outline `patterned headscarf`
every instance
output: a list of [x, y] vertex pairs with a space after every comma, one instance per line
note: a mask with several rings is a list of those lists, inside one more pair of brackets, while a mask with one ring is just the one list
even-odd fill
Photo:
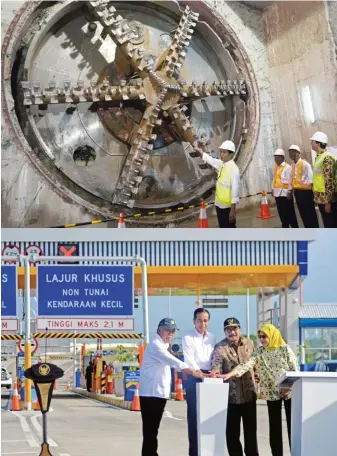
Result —
[[268, 350], [274, 350], [279, 348], [282, 346], [286, 345], [286, 342], [284, 341], [281, 333], [274, 325], [270, 324], [265, 324], [257, 331], [265, 333], [268, 337], [269, 339], [269, 343], [267, 347], [264, 347]]

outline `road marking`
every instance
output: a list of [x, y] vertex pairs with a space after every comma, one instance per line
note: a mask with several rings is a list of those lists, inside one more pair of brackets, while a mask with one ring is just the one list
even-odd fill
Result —
[[29, 452], [26, 451], [22, 452], [11, 452], [3, 453], [3, 452], [0, 454], [5, 455], [15, 455], [22, 454], [26, 455], [28, 454], [32, 454], [36, 455], [36, 452]]
[[[43, 433], [41, 425], [38, 423], [37, 418], [39, 417], [35, 416], [31, 416], [30, 419], [33, 426], [41, 439], [42, 441], [42, 433]], [[52, 439], [48, 438], [48, 442], [49, 446], [53, 447], [57, 447], [58, 445]]]
[[168, 418], [175, 420], [183, 421], [182, 420], [184, 419], [178, 418], [173, 416], [171, 412], [167, 411], [164, 411], [163, 417]]
[[1, 440], [1, 443], [5, 443], [16, 442], [24, 442], [27, 440]]
[[[63, 376], [67, 376], [66, 375], [69, 371], [73, 370], [73, 366], [71, 366], [64, 372]], [[72, 377], [74, 376], [69, 376]]]
[[12, 443], [17, 442], [26, 442], [26, 440], [3, 440], [0, 442], [5, 443], [9, 443], [14, 442]]
[[22, 428], [27, 441], [30, 447], [35, 448], [41, 447], [35, 439], [28, 424], [28, 423], [24, 417], [25, 416], [20, 415], [21, 412], [10, 412], [19, 418], [20, 422]]

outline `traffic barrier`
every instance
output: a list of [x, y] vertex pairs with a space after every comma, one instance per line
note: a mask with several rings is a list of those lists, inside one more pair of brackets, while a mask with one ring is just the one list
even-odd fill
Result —
[[46, 357], [51, 361], [52, 360], [72, 360], [73, 358], [73, 356], [71, 355], [60, 356], [54, 355], [56, 356], [52, 355], [51, 355]]
[[115, 407], [131, 411], [132, 406], [132, 402], [130, 401], [126, 401], [123, 399], [114, 397], [110, 395], [102, 395], [96, 394], [92, 392], [88, 392], [84, 389], [80, 388], [72, 388], [72, 391], [83, 396], [88, 397], [95, 400], [106, 403]]
[[12, 400], [11, 406], [10, 410], [13, 411], [20, 411], [20, 404], [19, 397], [17, 389], [17, 381], [15, 381], [14, 384]]
[[141, 411], [140, 405], [139, 390], [139, 386], [140, 385], [136, 384], [136, 387], [132, 403], [131, 411]]
[[118, 224], [118, 228], [123, 228], [127, 227], [125, 225], [125, 221], [123, 212], [121, 212], [119, 216]]
[[[83, 339], [94, 339], [98, 338], [111, 339], [143, 339], [143, 334], [135, 333], [100, 333], [46, 333], [48, 332], [40, 333], [41, 332], [32, 334], [32, 338], [51, 338], [72, 339], [76, 338]], [[1, 334], [1, 340], [14, 340], [19, 341], [24, 339], [24, 336], [20, 335], [14, 335]]]
[[184, 399], [183, 392], [182, 379], [178, 379], [177, 391], [176, 396], [176, 401], [183, 401]]
[[103, 371], [101, 374], [101, 394], [106, 394], [106, 373]]
[[201, 203], [200, 209], [200, 213], [198, 223], [198, 228], [208, 228], [208, 221], [206, 209], [205, 203], [203, 200]]
[[269, 211], [269, 207], [267, 197], [267, 193], [263, 191], [262, 194], [261, 205], [260, 212], [260, 216], [256, 217], [258, 218], [265, 219], [269, 219], [275, 217], [271, 215]]

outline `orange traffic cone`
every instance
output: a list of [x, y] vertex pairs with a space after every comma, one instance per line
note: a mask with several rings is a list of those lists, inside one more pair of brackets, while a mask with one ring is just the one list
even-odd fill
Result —
[[118, 224], [118, 228], [124, 228], [126, 227], [125, 224], [124, 214], [121, 212], [119, 216]]
[[36, 411], [40, 411], [41, 410], [38, 398], [37, 397], [35, 404], [35, 409]]
[[132, 403], [131, 411], [138, 411], [142, 410], [140, 408], [139, 389], [139, 386], [137, 383], [136, 388]]
[[70, 390], [71, 388], [70, 384], [70, 380], [68, 380], [68, 383], [66, 387], [66, 390]]
[[266, 193], [265, 191], [262, 191], [262, 196], [261, 205], [260, 216], [256, 217], [258, 218], [265, 219], [273, 218], [274, 216], [271, 215], [269, 211], [269, 207], [267, 198]]
[[57, 384], [55, 379], [54, 384], [54, 390], [57, 390]]
[[17, 381], [14, 382], [12, 401], [11, 408], [10, 410], [13, 411], [19, 411], [21, 410], [20, 407], [19, 397], [17, 389]]
[[198, 224], [198, 228], [208, 228], [208, 220], [207, 215], [205, 202], [203, 201], [201, 201], [200, 210], [200, 212]]
[[176, 401], [183, 401], [184, 399], [183, 392], [182, 379], [178, 379], [178, 383], [176, 395]]

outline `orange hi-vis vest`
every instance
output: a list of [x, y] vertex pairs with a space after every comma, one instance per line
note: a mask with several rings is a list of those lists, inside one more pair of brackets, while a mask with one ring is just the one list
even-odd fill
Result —
[[292, 187], [295, 189], [311, 190], [312, 188], [312, 183], [308, 184], [303, 182], [303, 172], [304, 164], [303, 166], [304, 160], [300, 159], [298, 163], [297, 170], [297, 174], [295, 177], [295, 164], [292, 165]]
[[283, 183], [281, 180], [281, 176], [284, 169], [288, 166], [291, 166], [286, 163], [283, 165], [279, 165], [281, 166], [275, 165], [274, 170], [273, 188], [275, 188], [288, 189], [289, 185], [289, 183]]

